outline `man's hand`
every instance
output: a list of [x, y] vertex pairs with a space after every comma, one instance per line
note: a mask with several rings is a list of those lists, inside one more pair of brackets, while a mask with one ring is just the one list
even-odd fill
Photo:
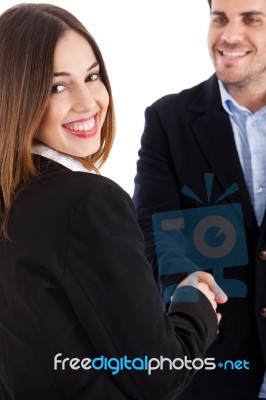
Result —
[[[192, 286], [200, 290], [209, 300], [215, 312], [217, 308], [217, 304], [221, 304], [225, 303], [228, 299], [227, 295], [223, 291], [218, 285], [211, 274], [203, 271], [198, 271], [189, 275], [185, 278], [179, 283], [178, 287], [187, 286]], [[219, 323], [221, 319], [221, 314], [216, 312], [217, 318]]]

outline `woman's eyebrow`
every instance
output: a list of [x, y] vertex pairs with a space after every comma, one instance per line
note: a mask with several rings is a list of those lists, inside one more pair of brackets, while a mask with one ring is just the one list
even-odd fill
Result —
[[[52, 75], [55, 77], [62, 76], [71, 76], [71, 74], [67, 72], [56, 72]], [[99, 63], [100, 62], [96, 61], [87, 69], [88, 72], [94, 68], [95, 67], [99, 65]]]

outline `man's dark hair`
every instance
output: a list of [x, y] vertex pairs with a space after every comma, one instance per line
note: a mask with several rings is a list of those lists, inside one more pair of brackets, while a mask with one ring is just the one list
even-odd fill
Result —
[[211, 0], [208, 0], [208, 2], [211, 9]]

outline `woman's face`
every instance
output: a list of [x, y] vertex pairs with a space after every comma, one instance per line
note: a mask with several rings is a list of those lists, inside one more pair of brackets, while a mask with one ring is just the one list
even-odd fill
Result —
[[52, 148], [64, 153], [75, 156], [84, 157], [88, 156], [94, 153], [98, 150], [100, 145], [101, 129], [105, 119], [109, 101], [109, 95], [101, 79], [99, 65], [89, 44], [81, 35], [71, 30], [66, 33], [58, 42], [55, 49], [54, 60], [54, 75], [50, 98], [48, 104], [40, 129], [36, 137], [38, 140]]

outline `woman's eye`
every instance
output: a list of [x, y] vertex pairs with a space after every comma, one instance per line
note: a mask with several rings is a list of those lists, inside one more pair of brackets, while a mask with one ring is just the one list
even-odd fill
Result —
[[52, 94], [59, 93], [65, 90], [66, 89], [66, 85], [63, 83], [55, 83], [57, 84], [53, 84], [52, 87]]
[[87, 77], [86, 81], [92, 82], [97, 80], [101, 77], [99, 72], [96, 72], [91, 74]]

